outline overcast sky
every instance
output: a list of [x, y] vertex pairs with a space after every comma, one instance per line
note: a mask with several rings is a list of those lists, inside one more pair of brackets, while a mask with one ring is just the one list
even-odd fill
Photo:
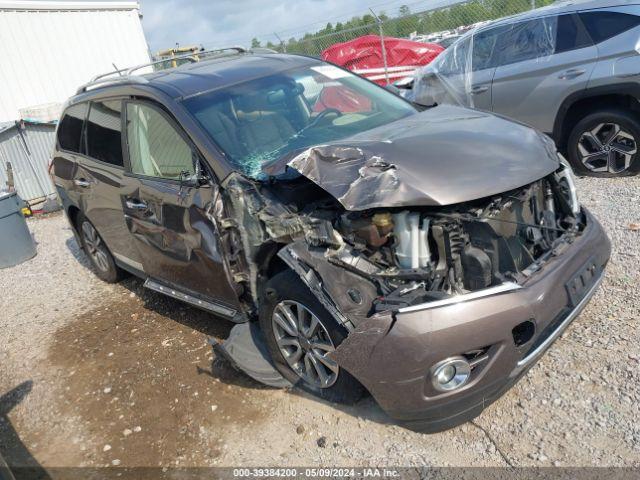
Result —
[[173, 47], [177, 41], [182, 45], [203, 44], [208, 47], [231, 45], [247, 45], [254, 36], [260, 38], [266, 36], [274, 40], [273, 32], [283, 33], [284, 40], [307, 31], [315, 31], [324, 27], [327, 22], [345, 21], [356, 15], [366, 14], [370, 6], [377, 12], [384, 11], [389, 15], [396, 14], [400, 5], [408, 4], [418, 10], [423, 10], [436, 3], [441, 3], [441, 0], [231, 0], [140, 0], [143, 16], [142, 22], [151, 51]]

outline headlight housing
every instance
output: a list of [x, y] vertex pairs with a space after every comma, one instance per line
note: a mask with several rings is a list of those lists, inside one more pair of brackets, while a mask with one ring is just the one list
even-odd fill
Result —
[[580, 212], [580, 205], [578, 200], [576, 187], [575, 184], [575, 177], [572, 168], [565, 158], [559, 153], [557, 154], [560, 163], [560, 167], [556, 172], [556, 177], [559, 185], [560, 185], [566, 196], [572, 211], [573, 215], [578, 215]]

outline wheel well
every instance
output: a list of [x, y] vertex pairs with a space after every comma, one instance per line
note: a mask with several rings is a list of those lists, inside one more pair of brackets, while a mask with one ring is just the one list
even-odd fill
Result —
[[277, 253], [273, 254], [265, 270], [265, 278], [271, 278], [277, 274], [285, 270], [290, 268], [277, 254]]
[[555, 139], [559, 149], [564, 150], [569, 136], [573, 127], [578, 122], [587, 115], [600, 110], [615, 108], [620, 108], [627, 109], [640, 116], [640, 105], [637, 100], [633, 95], [625, 94], [607, 94], [593, 97], [582, 98], [571, 104], [564, 117], [558, 139]]
[[70, 220], [73, 227], [77, 232], [78, 230], [77, 221], [79, 213], [80, 213], [80, 209], [72, 205], [68, 208], [67, 213], [68, 217]]

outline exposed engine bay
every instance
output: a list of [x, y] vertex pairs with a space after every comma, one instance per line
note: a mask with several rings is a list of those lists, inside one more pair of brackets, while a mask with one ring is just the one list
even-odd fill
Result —
[[522, 283], [582, 231], [584, 223], [565, 165], [556, 172], [523, 187], [489, 197], [449, 206], [405, 208], [377, 208], [359, 211], [348, 211], [333, 197], [304, 177], [286, 181], [256, 182], [240, 175], [233, 175], [224, 187], [228, 198], [216, 213], [223, 243], [229, 253], [229, 269], [249, 314], [258, 309], [261, 280], [270, 275], [276, 257], [298, 273], [313, 292], [342, 324], [352, 326], [376, 313], [393, 312], [401, 308], [460, 295], [509, 282]]

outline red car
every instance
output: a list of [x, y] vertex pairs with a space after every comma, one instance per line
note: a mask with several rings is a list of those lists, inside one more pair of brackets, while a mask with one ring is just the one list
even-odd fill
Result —
[[388, 73], [385, 74], [381, 37], [375, 35], [366, 35], [347, 42], [335, 44], [320, 53], [323, 60], [339, 65], [383, 86], [413, 74], [416, 68], [427, 65], [432, 61], [445, 49], [437, 44], [416, 42], [404, 39], [391, 37], [383, 37], [387, 60]]

